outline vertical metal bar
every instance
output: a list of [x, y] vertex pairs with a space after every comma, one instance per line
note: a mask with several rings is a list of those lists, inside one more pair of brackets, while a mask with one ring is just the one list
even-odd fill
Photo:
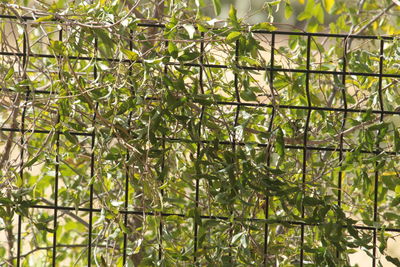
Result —
[[[234, 81], [235, 97], [237, 102], [240, 103], [241, 103], [239, 88], [238, 81], [238, 74], [237, 74], [239, 62], [239, 40], [236, 41], [235, 50], [235, 57], [236, 69], [234, 75]], [[232, 149], [235, 154], [236, 148], [236, 127], [238, 124], [238, 122], [240, 110], [241, 104], [237, 105], [234, 122], [233, 136], [232, 141]]]
[[[343, 118], [342, 122], [341, 129], [339, 144], [339, 167], [342, 167], [344, 158], [343, 146], [344, 144], [344, 133], [347, 117], [347, 111], [348, 105], [347, 107], [346, 90], [346, 75], [345, 75], [347, 67], [347, 39], [344, 39], [344, 50], [343, 55], [342, 78], [342, 89], [341, 87], [342, 100], [344, 108]], [[338, 184], [337, 199], [337, 203], [339, 208], [341, 207], [342, 199], [342, 186], [343, 172], [341, 169], [338, 174]], [[340, 255], [339, 250], [336, 250], [336, 256], [339, 263], [340, 261]]]
[[[305, 196], [305, 189], [307, 166], [307, 142], [309, 126], [310, 118], [312, 109], [308, 109], [304, 132], [303, 141], [303, 150], [302, 173], [302, 187], [303, 193]], [[312, 106], [309, 88], [310, 60], [311, 54], [310, 56], [311, 37], [309, 34], [307, 37], [307, 54], [306, 71], [307, 69], [306, 76], [306, 80], [305, 89], [307, 100], [307, 105], [311, 108]], [[304, 265], [304, 246], [305, 226], [303, 223], [301, 226], [301, 240], [300, 263], [301, 267]], [[304, 204], [302, 204], [301, 209], [301, 218], [304, 219], [305, 217], [305, 213]]]
[[[57, 219], [58, 215], [58, 201], [59, 179], [59, 157], [60, 135], [60, 130], [56, 128], [56, 153], [55, 174], [54, 196], [54, 215], [53, 224], [54, 228], [53, 239], [53, 249], [52, 262], [52, 266], [56, 267], [56, 263], [57, 249], [56, 251], [57, 243], [57, 233], [58, 223]], [[59, 126], [60, 120], [60, 114], [58, 109], [57, 116], [57, 127]], [[60, 29], [59, 34], [59, 41], [62, 41], [62, 29]], [[61, 69], [59, 72], [59, 77], [61, 80]], [[59, 63], [61, 63], [61, 58], [62, 57], [57, 57], [58, 60], [60, 60]]]
[[[241, 102], [239, 90], [238, 79], [238, 74], [237, 74], [239, 62], [239, 48], [240, 42], [238, 39], [235, 43], [235, 59], [236, 67], [234, 75], [234, 81], [235, 97], [237, 102], [239, 103]], [[237, 105], [236, 110], [234, 122], [234, 128], [232, 132], [232, 149], [234, 155], [236, 152], [236, 128], [238, 124], [238, 122], [240, 111], [241, 105]], [[230, 223], [229, 238], [229, 255], [230, 263], [233, 263], [232, 258], [232, 253], [231, 249], [232, 245], [231, 243], [233, 231], [232, 227], [232, 223]], [[234, 161], [234, 166], [236, 166], [236, 159], [234, 156]], [[236, 172], [237, 167], [234, 167], [234, 171]], [[233, 211], [230, 211], [231, 215], [233, 214]]]
[[[21, 146], [20, 157], [20, 170], [19, 174], [23, 186], [24, 178], [24, 160], [25, 132], [26, 134], [25, 127], [25, 118], [26, 112], [27, 102], [29, 98], [30, 91], [27, 85], [26, 92], [25, 101], [23, 107], [23, 111], [21, 115], [21, 137], [20, 142]], [[28, 79], [26, 71], [28, 66], [28, 49], [27, 44], [29, 36], [27, 34], [26, 24], [24, 24], [25, 30], [23, 34], [23, 55], [22, 62], [24, 73], [24, 79], [26, 80]], [[18, 215], [17, 250], [17, 267], [19, 267], [21, 263], [21, 252], [22, 248], [21, 247], [22, 225], [22, 215], [20, 214]]]
[[[376, 171], [375, 169], [374, 188], [374, 203], [373, 218], [375, 230], [374, 228], [373, 233], [373, 253], [372, 266], [376, 266], [377, 252], [377, 229], [376, 229], [378, 221], [378, 195], [379, 179], [378, 162], [376, 162], [375, 165]], [[382, 89], [383, 62], [384, 58], [384, 41], [383, 38], [380, 42], [379, 68], [378, 89], [379, 101], [381, 113], [380, 116], [380, 122], [383, 122], [384, 114], [384, 109]], [[380, 149], [379, 143], [377, 143], [377, 151], [381, 150]], [[378, 130], [379, 135], [380, 130]]]
[[[94, 172], [95, 154], [94, 150], [95, 144], [95, 127], [96, 115], [96, 111], [98, 108], [98, 103], [96, 103], [95, 109], [93, 116], [92, 125], [93, 123], [93, 129], [91, 135], [91, 150], [90, 175], [90, 180], [91, 180], [89, 196], [89, 222], [88, 245], [88, 266], [90, 267], [91, 265], [92, 240], [93, 224], [93, 205], [94, 185], [93, 187], [94, 179]], [[98, 41], [96, 37], [94, 41], [95, 56], [96, 58], [98, 47]], [[97, 78], [97, 69], [96, 65], [94, 65], [93, 70], [93, 77], [95, 81]]]
[[[347, 108], [348, 110], [346, 95], [346, 79], [347, 59], [347, 39], [345, 39], [344, 42], [344, 49], [343, 60], [342, 73], [343, 71], [342, 78], [342, 90], [341, 90], [344, 109], [343, 119], [342, 121], [340, 139], [339, 161], [339, 165], [341, 168], [344, 158], [343, 146], [344, 144], [344, 135], [343, 133], [345, 129], [345, 127], [347, 116]], [[337, 202], [339, 207], [341, 207], [342, 195], [342, 181], [343, 173], [341, 169], [339, 172], [338, 179], [338, 183]]]
[[[159, 250], [159, 259], [161, 262], [163, 255], [162, 247], [163, 239], [163, 229], [164, 227], [163, 222], [162, 209], [160, 215], [159, 233], [160, 237]], [[163, 133], [162, 142], [162, 152], [161, 171], [162, 175], [165, 167], [165, 136]], [[164, 197], [164, 189], [161, 189], [160, 193], [162, 198]], [[164, 180], [162, 176], [161, 184], [164, 184]]]
[[[126, 166], [125, 175], [125, 194], [124, 207], [125, 211], [128, 211], [129, 200], [129, 180], [130, 176], [129, 171], [129, 166]], [[127, 245], [128, 247], [127, 238], [127, 234], [128, 233], [124, 232], [123, 237], [123, 265], [125, 266], [127, 263]], [[128, 76], [132, 78], [133, 72], [133, 62], [128, 63], [130, 64], [128, 71]], [[131, 29], [130, 33], [129, 44], [129, 50], [132, 51], [133, 49], [132, 35], [133, 33]], [[124, 223], [126, 229], [128, 226], [128, 213], [124, 213]], [[132, 110], [129, 114], [128, 119], [128, 128], [129, 130], [130, 126], [132, 115]], [[126, 160], [128, 163], [130, 156], [129, 149], [126, 149]], [[132, 84], [131, 88], [131, 92], [133, 96], [135, 95], [135, 91]]]
[[[271, 45], [270, 66], [271, 70], [270, 71], [270, 88], [272, 101], [274, 105], [276, 104], [274, 100], [274, 91], [273, 87], [274, 73], [273, 68], [274, 70], [275, 38], [275, 33], [271, 33]], [[263, 262], [264, 266], [268, 266], [268, 244], [269, 224], [265, 222], [264, 237], [264, 253]], [[265, 197], [265, 208], [264, 212], [265, 214], [265, 218], [268, 219], [269, 217], [269, 197], [267, 194]], [[271, 154], [272, 145], [270, 141], [267, 147], [267, 166], [270, 167], [271, 159]], [[275, 107], [272, 107], [271, 117], [268, 128], [268, 132], [271, 133], [273, 125], [273, 121], [275, 116]]]
[[[54, 210], [54, 225], [52, 265], [56, 267], [57, 227], [57, 215], [62, 207], [58, 207], [59, 167], [59, 160], [60, 132], [57, 130], [56, 143], [55, 185], [54, 192], [55, 199]], [[345, 44], [344, 49], [342, 79], [342, 99], [344, 107], [340, 138], [339, 160], [341, 166], [345, 156], [343, 131], [346, 123], [348, 109], [347, 105], [345, 84], [347, 63], [346, 58], [346, 50], [347, 46]], [[24, 147], [27, 141], [25, 120], [30, 92], [29, 85], [26, 94], [25, 101], [21, 118], [21, 135], [20, 142], [21, 146], [20, 157], [20, 167], [19, 174], [22, 180], [24, 179]], [[306, 120], [303, 141], [302, 182], [304, 195], [305, 191], [308, 152], [307, 145], [309, 125], [312, 110], [308, 109], [307, 119]], [[384, 41], [380, 40], [380, 47], [379, 74], [379, 83], [378, 88], [380, 108], [380, 120], [382, 123], [384, 116], [383, 93], [382, 85], [383, 79]], [[91, 266], [91, 254], [93, 223], [93, 197], [94, 191], [92, 183], [90, 187], [89, 230], [88, 253], [88, 266]], [[306, 90], [308, 106], [312, 106], [310, 95], [309, 83], [310, 77], [310, 54], [311, 36], [307, 34], [307, 65], [305, 90]], [[374, 196], [373, 219], [376, 224], [378, 221], [378, 199], [379, 173], [376, 168], [374, 182]], [[17, 266], [20, 266], [24, 255], [21, 254], [22, 224], [23, 215], [19, 214], [18, 219], [17, 250]], [[27, 66], [29, 59], [28, 46], [28, 36], [24, 33], [22, 62], [24, 67]], [[378, 228], [373, 229], [373, 254], [372, 265], [376, 267], [377, 261], [377, 236]], [[337, 203], [340, 208], [342, 201], [342, 184], [343, 172], [340, 170], [338, 174], [338, 182]], [[304, 262], [305, 225], [301, 224], [301, 241], [300, 266], [303, 266]], [[90, 168], [91, 177], [93, 180], [94, 174], [94, 161], [95, 131], [93, 130], [91, 137], [91, 144], [92, 150]], [[271, 69], [270, 73], [271, 85], [273, 89], [274, 65], [274, 52], [275, 34], [272, 32]], [[194, 223], [194, 263], [198, 265], [196, 253], [198, 249], [198, 225], [196, 221]], [[201, 45], [200, 88], [204, 94], [203, 81], [204, 67], [203, 62], [204, 44], [202, 39]], [[264, 265], [267, 266], [268, 239], [268, 223], [265, 223], [264, 244]], [[125, 180], [125, 211], [128, 207], [129, 187], [129, 172], [127, 168]], [[240, 103], [240, 98], [238, 80], [238, 75], [236, 72], [234, 82], [236, 99]], [[162, 233], [163, 227], [162, 216], [160, 216], [160, 236], [159, 259], [162, 259]], [[162, 143], [163, 154], [162, 157], [161, 169], [164, 170], [165, 162], [165, 136], [163, 136]], [[124, 232], [124, 241], [123, 262], [126, 263], [127, 253], [127, 236]], [[196, 209], [198, 208], [199, 202], [199, 186], [200, 180], [196, 178]], [[239, 104], [236, 109], [235, 122], [234, 127], [238, 125], [241, 105]], [[205, 107], [202, 105], [198, 132], [201, 136], [202, 121]], [[271, 132], [276, 109], [272, 107], [271, 121], [269, 123], [269, 130]], [[232, 149], [235, 153], [237, 144], [235, 128], [233, 134]], [[269, 197], [266, 194], [265, 217], [268, 218]], [[237, 40], [235, 56], [238, 65], [239, 43]], [[269, 153], [270, 147], [268, 143], [267, 165], [270, 165], [271, 158]], [[303, 220], [305, 216], [305, 209], [303, 204], [300, 212]], [[197, 156], [200, 157], [201, 146], [199, 142], [197, 145]], [[92, 72], [96, 80], [97, 77], [97, 70], [95, 65]], [[127, 212], [124, 215], [124, 222], [127, 226]], [[95, 124], [96, 116], [96, 112], [93, 116], [93, 124]], [[60, 30], [59, 40], [62, 40], [62, 34]], [[97, 39], [95, 39], [95, 46], [97, 52]], [[58, 123], [60, 120], [60, 115], [58, 114]], [[127, 159], [129, 159], [129, 152], [127, 152]], [[160, 193], [164, 195], [163, 188]], [[167, 67], [163, 70], [167, 73]], [[96, 103], [96, 110], [98, 107], [98, 103]], [[25, 79], [28, 79], [26, 72]], [[377, 144], [378, 152], [380, 148]], [[131, 42], [129, 47], [132, 48]], [[132, 112], [129, 116], [131, 119]]]
[[[160, 238], [159, 245], [159, 249], [158, 253], [159, 259], [161, 262], [163, 255], [162, 247], [163, 239], [163, 227], [164, 229], [163, 222], [162, 210], [161, 208], [161, 213], [159, 217], [160, 218], [159, 231]], [[165, 134], [163, 134], [162, 137], [162, 149], [161, 168], [161, 183], [163, 186], [164, 182], [164, 178], [163, 178], [165, 166]], [[169, 65], [165, 64], [164, 69], [164, 75], [166, 76], [168, 72], [168, 66]], [[162, 189], [160, 190], [161, 198], [165, 197], [164, 196], [164, 189]], [[168, 47], [168, 41], [166, 41], [165, 44], [166, 47]]]
[[[129, 166], [126, 166], [125, 177], [125, 191], [124, 210], [128, 212], [128, 206], [129, 200], [128, 202], [129, 196]], [[127, 251], [128, 245], [127, 234], [128, 233], [124, 232], [123, 237], [123, 265], [124, 267], [127, 263]], [[124, 213], [124, 225], [126, 229], [128, 226], [128, 213]], [[126, 161], [128, 162], [130, 156], [128, 148], [127, 150]], [[130, 127], [131, 113], [130, 113], [128, 121], [128, 127]]]
[[[202, 94], [204, 94], [204, 84], [203, 80], [204, 62], [204, 34], [202, 31], [201, 35], [200, 52], [200, 62], [199, 79], [199, 83], [200, 89]], [[198, 264], [197, 260], [198, 238], [198, 228], [197, 217], [194, 222], [194, 256], [193, 258], [195, 266], [199, 265]], [[195, 206], [196, 212], [198, 212], [199, 202], [199, 183], [200, 181], [198, 177], [196, 177], [195, 186]], [[202, 122], [205, 110], [205, 108], [203, 104], [201, 107], [201, 111], [199, 121], [198, 132], [198, 136], [199, 140], [201, 140], [201, 136]], [[201, 142], [197, 142], [197, 159], [199, 162], [201, 155], [200, 156], [201, 149]]]

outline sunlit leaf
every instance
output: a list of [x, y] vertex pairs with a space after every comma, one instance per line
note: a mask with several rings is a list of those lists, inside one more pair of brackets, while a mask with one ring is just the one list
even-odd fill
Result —
[[286, 19], [288, 19], [292, 16], [293, 12], [293, 9], [290, 3], [289, 2], [285, 2], [285, 6], [284, 13]]
[[220, 0], [212, 0], [213, 5], [214, 7], [214, 11], [216, 15], [219, 15], [221, 12], [221, 4]]
[[241, 37], [241, 33], [239, 32], [231, 32], [226, 38], [226, 42], [229, 43], [231, 43], [237, 40]]
[[133, 50], [130, 50], [123, 48], [120, 50], [126, 55], [128, 59], [134, 61], [138, 60], [139, 56], [138, 52]]
[[187, 32], [189, 36], [190, 39], [193, 39], [195, 32], [196, 31], [193, 25], [189, 24], [184, 24], [183, 26]]
[[323, 1], [326, 10], [327, 10], [328, 13], [330, 13], [332, 9], [333, 5], [334, 7], [335, 1], [336, 0], [324, 0], [324, 3]]
[[260, 30], [273, 31], [277, 29], [275, 26], [270, 23], [266, 22], [261, 22], [263, 23], [254, 24], [256, 25], [252, 26], [252, 30]]
[[279, 156], [283, 157], [285, 155], [285, 151], [284, 136], [282, 129], [280, 127], [277, 129], [276, 138], [275, 147], [277, 152]]

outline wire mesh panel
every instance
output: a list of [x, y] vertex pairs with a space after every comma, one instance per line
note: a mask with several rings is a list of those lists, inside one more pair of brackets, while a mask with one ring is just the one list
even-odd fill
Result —
[[[399, 44], [396, 38], [256, 30], [242, 33], [215, 29], [132, 23], [124, 33], [26, 17], [1, 15], [1, 100], [0, 113], [2, 197], [0, 210], [1, 264], [24, 266], [116, 265], [121, 266], [177, 265], [336, 266], [348, 263], [352, 253], [363, 251], [371, 257], [372, 267], [386, 261], [399, 262], [387, 247], [400, 231], [398, 153], [400, 149], [398, 79]], [[164, 38], [150, 39], [149, 31], [161, 33]], [[336, 49], [326, 50], [327, 44], [337, 43]]]

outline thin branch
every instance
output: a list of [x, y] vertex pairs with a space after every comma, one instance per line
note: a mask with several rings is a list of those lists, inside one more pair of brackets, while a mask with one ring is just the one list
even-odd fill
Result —
[[[65, 15], [61, 15], [57, 13], [48, 13], [40, 12], [40, 13], [33, 9], [29, 8], [29, 10], [35, 14], [45, 15], [49, 15], [54, 16], [55, 19], [65, 22], [66, 24], [78, 26], [95, 29], [102, 29], [111, 28], [116, 26], [120, 24], [130, 16], [134, 11], [139, 4], [141, 0], [138, 0], [132, 7], [128, 12], [127, 14], [117, 21], [111, 24], [107, 24], [102, 22], [82, 23], [76, 20], [73, 20], [67, 19]], [[19, 5], [14, 4], [0, 3], [1, 6], [14, 10], [16, 9], [27, 10], [27, 8]]]
[[[80, 223], [87, 228], [89, 227], [89, 224], [84, 220], [80, 217], [72, 212], [67, 210], [58, 210], [60, 211], [64, 214], [65, 214], [76, 220], [76, 221]], [[44, 198], [40, 198], [41, 201], [49, 205], [54, 206], [54, 203]]]
[[354, 34], [356, 35], [360, 35], [362, 33], [370, 26], [381, 17], [388, 11], [396, 5], [397, 4], [393, 3], [384, 9], [378, 14], [374, 17], [366, 24], [360, 29]]
[[[20, 258], [24, 258], [38, 251], [45, 250], [49, 250], [53, 249], [53, 246], [49, 246], [45, 247], [37, 247], [19, 256]], [[88, 246], [85, 244], [57, 244], [56, 247], [59, 248], [85, 248]], [[116, 249], [118, 250], [120, 249], [118, 245], [111, 246], [105, 245], [97, 245], [97, 247], [106, 248]], [[6, 261], [0, 262], [0, 266], [7, 263], [10, 264], [9, 261], [11, 261], [15, 259], [17, 259], [17, 257], [16, 256], [11, 258]]]

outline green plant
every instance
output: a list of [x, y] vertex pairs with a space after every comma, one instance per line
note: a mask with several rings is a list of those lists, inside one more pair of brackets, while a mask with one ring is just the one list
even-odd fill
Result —
[[[271, 20], [250, 26], [237, 16], [235, 7], [231, 6], [226, 21], [213, 20], [204, 16], [206, 1], [145, 1], [141, 2], [97, 1], [42, 3], [34, 8], [2, 2], [1, 38], [2, 42], [0, 133], [2, 139], [0, 216], [2, 224], [1, 235], [8, 244], [0, 249], [2, 264], [43, 265], [80, 265], [122, 266], [125, 260], [128, 266], [206, 265], [327, 266], [350, 266], [349, 256], [361, 248], [372, 257], [382, 253], [373, 262], [378, 266], [383, 258], [398, 266], [400, 261], [386, 251], [387, 241], [399, 231], [399, 135], [396, 109], [400, 104], [397, 89], [400, 53], [398, 39], [382, 36], [397, 34], [398, 20], [389, 12], [399, 12], [395, 2], [360, 1], [359, 5], [327, 0], [306, 2], [296, 20], [307, 21], [306, 30], [312, 32], [323, 31], [327, 15], [337, 19], [329, 25], [331, 33], [378, 34], [379, 38], [348, 38], [332, 35], [323, 36], [275, 31], [287, 26], [272, 22], [277, 7], [284, 8], [286, 18], [291, 17], [298, 3], [288, 1], [267, 2], [263, 8]], [[218, 15], [224, 6], [219, 0], [213, 0], [213, 8]]]

